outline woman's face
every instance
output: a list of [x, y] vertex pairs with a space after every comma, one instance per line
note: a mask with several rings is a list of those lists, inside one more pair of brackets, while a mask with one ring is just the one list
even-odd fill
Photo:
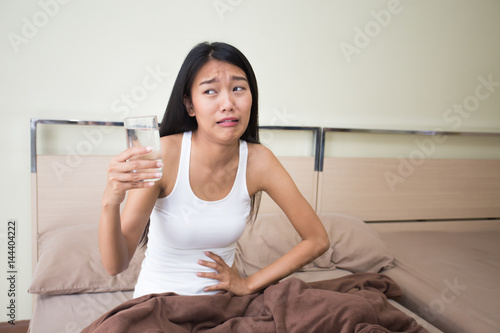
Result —
[[238, 67], [228, 63], [216, 60], [211, 60], [203, 66], [196, 75], [191, 88], [191, 101], [185, 96], [184, 101], [187, 110], [190, 116], [195, 116], [198, 124], [198, 131], [204, 134], [208, 134], [213, 138], [224, 141], [233, 141], [239, 139], [246, 129], [248, 125], [250, 117], [252, 102], [252, 96], [247, 78], [243, 70]]

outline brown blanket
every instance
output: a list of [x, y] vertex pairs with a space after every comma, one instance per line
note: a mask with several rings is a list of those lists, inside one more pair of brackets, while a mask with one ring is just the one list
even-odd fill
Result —
[[165, 332], [230, 332], [247, 333], [284, 332], [322, 332], [362, 333], [409, 332], [427, 332], [412, 319], [391, 305], [386, 299], [401, 296], [400, 288], [386, 275], [371, 273], [358, 273], [336, 279], [310, 283], [306, 283], [298, 279], [291, 278], [252, 295], [236, 296], [228, 292], [224, 292], [208, 296], [181, 296], [171, 293], [146, 295], [126, 302], [105, 314], [85, 329], [82, 333]]

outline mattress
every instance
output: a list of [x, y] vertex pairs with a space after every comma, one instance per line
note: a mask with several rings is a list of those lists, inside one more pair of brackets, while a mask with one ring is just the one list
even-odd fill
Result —
[[500, 287], [498, 286], [500, 275], [500, 221], [496, 220], [476, 221], [392, 223], [386, 227], [379, 225], [375, 227], [383, 240], [391, 246], [396, 260], [396, 267], [383, 272], [399, 284], [403, 293], [401, 304], [445, 332], [463, 333], [470, 332], [492, 333], [497, 332], [500, 325]]
[[[132, 298], [134, 292], [131, 291], [127, 292], [87, 293], [83, 294], [63, 295], [52, 296], [48, 295], [38, 295], [35, 302], [35, 309], [33, 317], [30, 323], [30, 333], [44, 333], [48, 332], [57, 333], [78, 333], [100, 316], [114, 307]], [[343, 276], [352, 273], [338, 269], [333, 272], [331, 271], [303, 272], [294, 273], [292, 276], [299, 278], [306, 281], [315, 281], [329, 279]], [[391, 304], [400, 310], [411, 316], [431, 333], [443, 333], [421, 318], [393, 300], [388, 300]]]
[[133, 291], [123, 292], [90, 293], [67, 295], [37, 295], [35, 300], [33, 316], [30, 322], [30, 333], [44, 333], [48, 332], [57, 333], [79, 333], [87, 326], [104, 313], [133, 297]]

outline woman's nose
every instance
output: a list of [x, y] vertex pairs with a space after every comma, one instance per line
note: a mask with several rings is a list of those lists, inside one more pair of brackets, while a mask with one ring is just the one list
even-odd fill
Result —
[[234, 103], [232, 95], [231, 96], [230, 92], [226, 92], [221, 95], [221, 110], [224, 111], [233, 111], [234, 109]]

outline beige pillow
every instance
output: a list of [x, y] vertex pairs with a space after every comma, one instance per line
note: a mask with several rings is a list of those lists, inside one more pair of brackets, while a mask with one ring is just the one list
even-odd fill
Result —
[[[254, 224], [249, 224], [237, 244], [235, 257], [236, 265], [243, 276], [248, 276], [254, 273], [278, 259], [293, 248], [301, 239], [299, 235], [293, 227], [284, 213], [268, 213], [266, 214], [259, 214]], [[327, 252], [312, 262], [303, 267], [300, 271], [326, 270], [335, 268], [334, 264], [331, 260], [333, 249], [330, 248]]]
[[[300, 271], [330, 270], [339, 268], [354, 272], [376, 272], [393, 267], [393, 257], [387, 244], [382, 241], [376, 232], [358, 218], [334, 213], [320, 213], [319, 216], [329, 235], [331, 244], [330, 248], [314, 261], [303, 267]], [[275, 261], [295, 246], [300, 241], [300, 237], [287, 218], [283, 213], [270, 213], [266, 214], [259, 214], [254, 224], [247, 228], [237, 244], [236, 253], [236, 264], [242, 275], [247, 276], [252, 274]]]
[[101, 261], [98, 245], [98, 230], [96, 225], [77, 225], [46, 232], [39, 236], [39, 259], [33, 275], [33, 279], [28, 291], [35, 294], [56, 295], [95, 292], [104, 292], [134, 290], [144, 254], [143, 249], [138, 249], [127, 270], [115, 276], [110, 276], [105, 270]]
[[336, 267], [354, 272], [377, 272], [394, 267], [394, 259], [390, 248], [380, 237], [377, 232], [370, 227], [362, 220], [353, 216], [331, 213], [320, 213], [319, 216], [327, 231], [330, 236], [331, 246], [333, 249], [332, 261], [335, 263]]

